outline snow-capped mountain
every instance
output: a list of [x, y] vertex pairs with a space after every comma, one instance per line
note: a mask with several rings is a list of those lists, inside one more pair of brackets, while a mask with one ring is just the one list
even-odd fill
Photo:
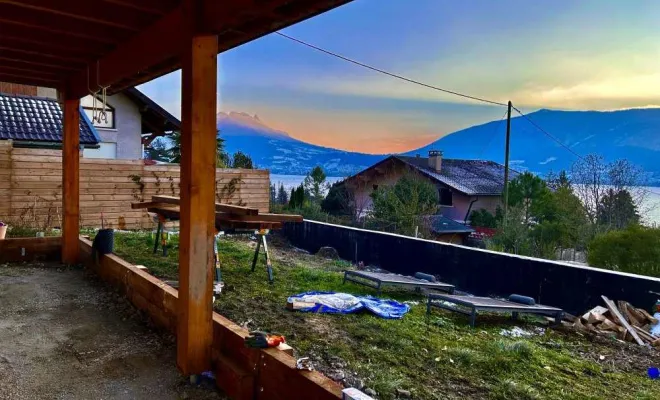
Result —
[[[596, 153], [603, 155], [608, 161], [624, 158], [648, 171], [650, 184], [660, 185], [660, 108], [650, 108], [606, 112], [542, 110], [529, 114], [528, 118], [541, 127], [555, 139], [547, 136], [526, 119], [520, 116], [512, 118], [511, 153], [511, 168], [544, 174], [551, 170], [569, 169], [576, 157], [571, 151], [581, 155]], [[250, 155], [259, 167], [270, 169], [272, 173], [298, 175], [306, 174], [316, 165], [321, 165], [329, 176], [349, 176], [383, 159], [387, 155], [373, 155], [339, 150], [306, 143], [291, 137], [286, 133], [271, 128], [257, 117], [242, 113], [219, 113], [218, 126], [227, 150], [231, 153], [240, 150]], [[503, 162], [506, 121], [493, 121], [449, 134], [426, 146], [405, 154], [426, 156], [429, 149], [442, 150], [446, 158], [485, 159]], [[557, 141], [568, 147], [570, 151], [561, 145]]]

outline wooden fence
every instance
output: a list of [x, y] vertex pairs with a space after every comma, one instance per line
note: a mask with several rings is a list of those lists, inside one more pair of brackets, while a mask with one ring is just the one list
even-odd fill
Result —
[[[120, 229], [146, 229], [154, 226], [152, 218], [143, 210], [131, 210], [131, 202], [149, 200], [153, 194], [179, 196], [180, 169], [178, 164], [145, 165], [143, 160], [80, 159], [80, 214], [82, 227], [100, 227], [102, 214], [105, 226]], [[11, 224], [42, 229], [61, 226], [62, 204], [62, 163], [61, 150], [30, 149], [13, 147], [10, 141], [0, 141], [0, 220], [7, 221]], [[245, 205], [257, 208], [262, 212], [269, 211], [269, 174], [268, 170], [216, 169], [216, 201], [221, 203]]]

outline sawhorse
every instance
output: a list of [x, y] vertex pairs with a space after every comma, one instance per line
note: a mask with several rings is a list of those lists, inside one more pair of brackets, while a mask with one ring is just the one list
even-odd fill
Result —
[[157, 254], [159, 242], [161, 242], [161, 246], [163, 250], [163, 257], [168, 255], [167, 250], [168, 252], [167, 245], [167, 239], [164, 230], [164, 222], [166, 222], [165, 218], [159, 215], [156, 216], [158, 225], [157, 226], [156, 236], [154, 241], [154, 245], [153, 254]]
[[267, 240], [266, 237], [269, 232], [268, 228], [254, 232], [257, 237], [257, 243], [253, 260], [251, 272], [255, 272], [257, 262], [262, 244], [264, 249], [264, 254], [269, 282], [270, 283], [274, 282], [272, 266], [268, 250]]

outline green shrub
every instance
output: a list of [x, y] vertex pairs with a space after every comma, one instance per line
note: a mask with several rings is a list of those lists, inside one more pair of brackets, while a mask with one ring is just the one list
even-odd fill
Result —
[[588, 245], [588, 261], [591, 266], [649, 276], [660, 277], [660, 229], [637, 226], [631, 226], [624, 230], [607, 232], [594, 238]]

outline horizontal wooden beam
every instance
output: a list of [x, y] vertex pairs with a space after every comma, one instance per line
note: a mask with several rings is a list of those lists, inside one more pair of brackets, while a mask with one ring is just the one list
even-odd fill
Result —
[[62, 45], [62, 42], [58, 42], [50, 40], [44, 40], [44, 38], [36, 39], [32, 39], [24, 37], [18, 37], [6, 35], [0, 35], [0, 47], [14, 50], [15, 51], [21, 51], [38, 52], [38, 54], [49, 54], [53, 56], [72, 58], [76, 60], [82, 60], [86, 62], [97, 57], [107, 50], [107, 46], [98, 47], [98, 45], [86, 45], [89, 47], [79, 46], [72, 46]]
[[107, 43], [105, 40], [94, 37], [90, 38], [73, 37], [66, 34], [39, 31], [20, 25], [3, 25], [0, 29], [4, 28], [4, 32], [0, 37], [0, 43], [21, 43], [29, 46], [33, 45], [46, 46], [53, 49], [72, 52], [76, 52], [99, 56], [106, 53], [113, 47], [113, 43]]
[[42, 67], [53, 70], [72, 71], [76, 71], [77, 68], [72, 67], [65, 63], [58, 63], [50, 61], [38, 61], [12, 58], [4, 56], [4, 54], [0, 53], [0, 63], [4, 66], [24, 66], [26, 65]]
[[[89, 38], [100, 36], [108, 40], [113, 43], [119, 43], [136, 33], [134, 31], [122, 29], [105, 25], [101, 25], [90, 21], [86, 21], [63, 15], [59, 15], [55, 18], [50, 12], [31, 9], [26, 9], [16, 5], [2, 3], [0, 6], [0, 22], [10, 24], [16, 24], [28, 27], [36, 31], [49, 31], [74, 36]], [[5, 25], [1, 29], [7, 29], [7, 32], [12, 32]], [[69, 2], [57, 2], [57, 4], [64, 3]], [[94, 4], [97, 2], [89, 2]]]
[[[258, 215], [259, 211], [258, 209], [241, 206], [227, 204], [215, 203], [216, 212], [223, 212], [240, 215]], [[152, 201], [157, 202], [168, 204], [179, 205], [180, 203], [180, 198], [172, 196], [152, 196]]]
[[2, 64], [0, 67], [0, 73], [4, 72], [30, 76], [39, 76], [56, 80], [60, 80], [65, 74], [60, 71], [45, 70], [40, 68], [32, 67], [26, 63], [25, 66], [18, 67], [14, 66], [9, 66]]
[[101, 0], [104, 2], [121, 6], [161, 16], [170, 11], [178, 5], [178, 0], [141, 0], [137, 1], [133, 0]]
[[[179, 6], [156, 22], [116, 48], [113, 52], [97, 60], [98, 64], [103, 72], [99, 84], [103, 86], [110, 86], [109, 92], [114, 93], [128, 86], [134, 86], [180, 68], [183, 40], [183, 8]], [[352, 0], [327, 0], [314, 7], [309, 5], [318, 3], [307, 0], [250, 0], [216, 1], [209, 0], [204, 2], [203, 23], [195, 28], [200, 32], [219, 34], [218, 52], [222, 52], [280, 29], [349, 2]], [[87, 93], [85, 73], [81, 72], [70, 79], [67, 86], [69, 95], [82, 97]]]
[[43, 260], [54, 261], [59, 260], [61, 249], [61, 237], [47, 237], [45, 238], [12, 238], [0, 240], [0, 263], [7, 262], [17, 262]]
[[133, 9], [129, 9], [118, 7], [114, 5], [96, 1], [64, 1], [58, 2], [38, 0], [3, 0], [3, 4], [9, 4], [23, 8], [28, 12], [40, 12], [51, 15], [55, 18], [66, 17], [74, 19], [93, 23], [99, 25], [106, 25], [110, 27], [132, 31], [137, 31], [153, 21], [154, 15], [145, 15]]
[[[263, 220], [257, 220], [258, 216], [254, 216], [255, 220], [243, 220], [238, 216], [220, 213], [215, 216], [215, 226], [217, 230], [234, 229], [259, 230], [262, 229], [282, 229], [282, 222]], [[147, 208], [147, 211], [153, 213], [157, 214], [169, 221], [178, 221], [182, 218], [180, 210], [171, 208], [176, 206], [167, 207]]]
[[[102, 86], [111, 86], [121, 80], [134, 75], [170, 58], [177, 56], [181, 53], [183, 37], [180, 31], [183, 20], [182, 8], [180, 6], [150, 26], [141, 31], [131, 39], [116, 48], [113, 52], [99, 59], [95, 63], [101, 72], [97, 83]], [[83, 71], [72, 78], [67, 84], [67, 97], [78, 98], [87, 95], [87, 73]]]
[[34, 77], [30, 77], [27, 75], [19, 73], [17, 74], [12, 73], [0, 72], [0, 81], [5, 82], [21, 84], [29, 85], [33, 85], [37, 84], [42, 85], [48, 87], [57, 88], [61, 82], [60, 80], [53, 80], [45, 78]]
[[277, 222], [281, 223], [286, 222], [303, 222], [303, 217], [300, 215], [282, 214], [260, 213], [257, 215], [237, 215], [229, 213], [218, 213], [217, 216], [224, 219], [229, 220], [247, 222]]
[[22, 60], [43, 60], [49, 62], [63, 62], [69, 64], [75, 64], [82, 68], [89, 61], [81, 55], [74, 55], [63, 52], [61, 53], [46, 49], [46, 50], [33, 49], [25, 47], [17, 47], [2, 45], [0, 45], [0, 52], [6, 57]]

